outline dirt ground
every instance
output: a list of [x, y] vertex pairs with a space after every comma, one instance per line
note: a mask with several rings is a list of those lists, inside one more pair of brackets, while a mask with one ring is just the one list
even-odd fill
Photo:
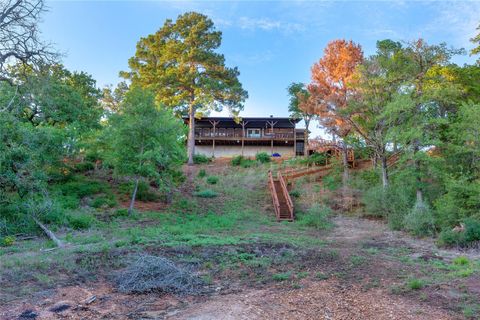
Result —
[[[243, 284], [225, 289], [221, 287], [214, 289], [212, 293], [198, 296], [177, 296], [154, 293], [138, 295], [129, 295], [118, 293], [109, 282], [87, 283], [68, 286], [36, 294], [34, 298], [9, 304], [0, 307], [0, 319], [7, 319], [400, 319], [463, 319], [454, 308], [456, 293], [453, 287], [435, 287], [424, 292], [425, 297], [424, 302], [416, 296], [395, 294], [389, 289], [400, 281], [396, 276], [402, 264], [379, 258], [373, 258], [358, 269], [349, 269], [340, 263], [347, 260], [337, 260], [328, 265], [328, 261], [319, 261], [315, 266], [307, 264], [314, 270], [339, 271], [324, 279], [314, 279], [310, 277], [299, 279], [295, 286], [286, 286], [282, 283], [268, 283], [262, 286], [250, 286]], [[355, 253], [358, 248], [365, 248], [371, 245], [378, 249], [383, 247], [398, 250], [406, 248], [410, 257], [434, 257], [440, 259], [449, 259], [464, 253], [436, 249], [431, 241], [415, 240], [399, 232], [392, 232], [381, 222], [338, 215], [334, 220], [336, 227], [326, 236], [327, 248], [329, 243], [343, 256]], [[479, 253], [471, 252], [466, 254], [473, 258], [477, 258]], [[348, 275], [342, 274], [342, 270], [349, 270]], [[478, 282], [470, 285], [477, 287], [480, 282], [477, 278]], [[323, 262], [325, 269], [320, 268]]]

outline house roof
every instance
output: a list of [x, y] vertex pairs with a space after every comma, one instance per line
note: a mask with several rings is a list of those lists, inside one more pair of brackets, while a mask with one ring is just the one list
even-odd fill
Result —
[[[208, 127], [212, 126], [211, 121], [219, 121], [219, 127], [225, 127], [229, 128], [236, 127], [241, 127], [241, 122], [245, 121], [246, 123], [245, 128], [256, 128], [269, 127], [271, 126], [267, 123], [271, 121], [275, 122], [274, 127], [277, 128], [292, 128], [301, 120], [287, 117], [241, 117], [237, 123], [233, 117], [203, 117], [195, 121], [197, 127]], [[184, 121], [188, 124], [189, 118], [188, 117], [183, 117]]]

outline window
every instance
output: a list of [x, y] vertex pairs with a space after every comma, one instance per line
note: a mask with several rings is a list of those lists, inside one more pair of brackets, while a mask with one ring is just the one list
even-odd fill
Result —
[[247, 129], [247, 137], [252, 138], [260, 138], [261, 136], [261, 130], [259, 129]]

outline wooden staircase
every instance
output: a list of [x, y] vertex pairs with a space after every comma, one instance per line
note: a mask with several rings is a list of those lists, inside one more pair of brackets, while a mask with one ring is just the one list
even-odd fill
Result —
[[278, 221], [294, 221], [294, 216], [293, 203], [289, 194], [285, 180], [279, 171], [277, 175], [277, 179], [274, 179], [273, 175], [270, 170], [268, 173], [268, 185], [272, 198], [274, 210]]
[[[296, 178], [315, 175], [318, 177], [322, 177], [329, 173], [333, 166], [330, 164], [325, 164], [327, 165], [302, 168], [298, 168], [293, 170], [287, 170], [277, 173], [277, 178], [275, 179], [271, 171], [268, 172], [268, 185], [272, 198], [274, 210], [278, 221], [294, 221], [294, 208], [293, 203], [287, 188], [287, 185], [292, 185]], [[363, 170], [373, 167], [373, 162], [370, 160], [361, 160], [351, 169], [356, 170]], [[399, 154], [397, 153], [390, 156], [387, 160], [388, 167], [395, 165], [399, 159]]]

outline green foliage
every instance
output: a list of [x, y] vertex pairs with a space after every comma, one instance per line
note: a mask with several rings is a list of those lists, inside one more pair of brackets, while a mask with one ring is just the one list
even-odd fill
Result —
[[206, 189], [204, 190], [198, 191], [194, 193], [194, 196], [202, 198], [213, 198], [218, 196], [218, 193], [210, 189]]
[[9, 247], [7, 246], [12, 246], [15, 242], [16, 238], [13, 236], [5, 236], [0, 242], [0, 246]]
[[213, 185], [218, 183], [219, 179], [217, 176], [208, 176], [206, 180], [208, 184], [212, 184]]
[[332, 214], [332, 210], [328, 207], [322, 204], [315, 203], [304, 213], [298, 214], [297, 218], [298, 224], [303, 226], [312, 227], [316, 229], [326, 229], [331, 228], [332, 224], [329, 219]]
[[256, 154], [256, 160], [260, 162], [261, 163], [267, 163], [271, 161], [270, 155], [268, 153], [264, 152], [260, 152]]
[[291, 272], [287, 272], [285, 273], [281, 273], [273, 274], [272, 277], [273, 280], [279, 282], [285, 281], [290, 279], [292, 275]]
[[258, 163], [256, 161], [249, 159], [243, 159], [240, 165], [243, 168], [249, 168], [254, 166]]
[[290, 190], [290, 194], [289, 192], [290, 196], [291, 196], [295, 198], [299, 198], [301, 196], [301, 192], [298, 190], [292, 190], [291, 192]]
[[424, 281], [420, 280], [422, 279], [413, 278], [409, 280], [408, 280], [406, 284], [407, 288], [411, 290], [418, 290], [422, 289], [425, 285]]
[[414, 207], [405, 217], [404, 223], [407, 230], [416, 236], [430, 236], [434, 235], [435, 231], [435, 223], [434, 219], [433, 212], [430, 208], [427, 203], [416, 203]]
[[240, 155], [236, 156], [231, 159], [231, 165], [234, 166], [240, 166], [243, 161], [244, 161], [244, 157]]
[[86, 213], [78, 211], [79, 212], [73, 212], [69, 213], [67, 217], [68, 225], [72, 228], [78, 230], [83, 229], [87, 229], [89, 228], [97, 221], [95, 217], [88, 213]]
[[[136, 198], [141, 201], [147, 201], [145, 202], [152, 201], [150, 202], [156, 201], [160, 199], [160, 194], [153, 189], [146, 181], [139, 181], [138, 185], [137, 194]], [[134, 187], [134, 183], [133, 182], [130, 182], [126, 183], [122, 183], [119, 187], [119, 191], [127, 195], [129, 195], [132, 191]]]
[[452, 261], [453, 264], [456, 265], [464, 266], [470, 264], [470, 260], [466, 257], [464, 256], [461, 256], [454, 258]]
[[468, 218], [463, 221], [464, 231], [454, 231], [449, 228], [445, 229], [439, 234], [438, 243], [441, 246], [451, 247], [452, 246], [467, 247], [471, 243], [480, 241], [480, 221], [472, 218]]
[[193, 156], [193, 160], [195, 164], [205, 164], [211, 162], [211, 158], [207, 157], [206, 155], [200, 154], [196, 154]]
[[110, 195], [109, 196], [105, 195], [101, 195], [103, 196], [98, 196], [92, 201], [91, 206], [95, 208], [102, 208], [107, 207], [111, 208], [116, 206], [118, 204], [114, 196]]
[[206, 175], [206, 170], [204, 169], [200, 169], [198, 173], [198, 177], [201, 178], [205, 177]]
[[325, 165], [327, 162], [328, 156], [324, 153], [313, 153], [313, 154], [299, 159], [299, 164], [308, 165]]

